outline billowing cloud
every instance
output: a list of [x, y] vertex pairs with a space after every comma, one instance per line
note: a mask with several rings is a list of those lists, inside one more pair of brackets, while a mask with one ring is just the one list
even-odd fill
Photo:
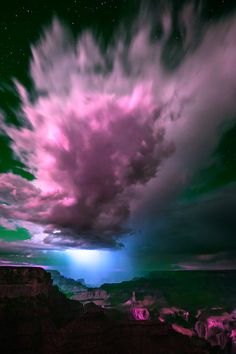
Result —
[[[184, 10], [182, 20], [190, 34], [184, 39], [184, 54], [174, 71], [168, 71], [164, 62], [167, 43], [170, 47], [171, 26], [164, 15], [162, 24], [167, 34], [159, 41], [150, 41], [151, 27], [141, 25], [127, 45], [119, 37], [113, 46], [102, 52], [91, 34], [87, 31], [75, 41], [57, 19], [32, 49], [30, 72], [34, 84], [35, 96], [33, 101], [29, 99], [26, 89], [16, 81], [25, 121], [21, 129], [1, 123], [2, 129], [12, 140], [12, 148], [15, 154], [28, 168], [35, 177], [35, 181], [29, 181], [10, 173], [0, 175], [1, 216], [6, 222], [18, 225], [26, 221], [38, 241], [47, 244], [86, 247], [120, 247], [119, 237], [143, 225], [143, 220], [150, 225], [170, 209], [181, 190], [187, 185], [192, 174], [203, 165], [217, 142], [220, 124], [231, 119], [236, 112], [235, 102], [236, 76], [234, 68], [236, 57], [235, 39], [236, 31], [236, 22], [230, 19], [206, 29], [201, 42], [196, 45], [196, 38], [189, 26], [189, 8]], [[34, 232], [35, 228], [43, 228], [38, 232]]]
[[[5, 126], [5, 131], [12, 139], [14, 152], [37, 178], [33, 183], [11, 173], [1, 175], [1, 197], [5, 203], [1, 205], [3, 215], [7, 218], [45, 225], [45, 235], [44, 242], [61, 242], [67, 245], [85, 245], [89, 244], [116, 247], [116, 236], [129, 231], [125, 224], [130, 212], [130, 202], [134, 197], [136, 186], [143, 185], [156, 175], [156, 171], [162, 160], [170, 155], [174, 150], [173, 144], [166, 141], [164, 127], [159, 120], [159, 107], [154, 98], [151, 80], [133, 83], [129, 81], [118, 55], [118, 48], [114, 54], [114, 68], [107, 73], [106, 58], [102, 56], [91, 35], [87, 33], [73, 46], [64, 28], [55, 20], [51, 29], [37, 46], [32, 49], [33, 56], [31, 70], [38, 96], [35, 102], [31, 103], [24, 88], [17, 83], [27, 124], [21, 129]], [[144, 40], [143, 35], [135, 40], [142, 47]], [[134, 54], [131, 48], [130, 55]]]

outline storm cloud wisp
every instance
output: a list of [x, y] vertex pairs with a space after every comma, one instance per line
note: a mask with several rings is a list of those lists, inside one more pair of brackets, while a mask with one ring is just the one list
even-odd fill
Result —
[[[236, 87], [236, 76], [234, 69], [236, 50], [234, 43], [236, 32], [236, 23], [230, 19], [205, 30], [205, 35], [194, 50], [186, 52], [192, 36], [186, 36], [185, 55], [176, 69], [168, 72], [161, 60], [170, 28], [166, 28], [167, 34], [159, 41], [150, 40], [151, 27], [141, 25], [127, 45], [118, 37], [115, 44], [102, 52], [91, 33], [85, 31], [76, 41], [72, 39], [69, 32], [58, 20], [54, 20], [50, 29], [45, 30], [43, 37], [32, 49], [30, 69], [36, 95], [33, 101], [29, 99], [27, 91], [19, 82], [15, 83], [21, 99], [25, 122], [21, 129], [2, 123], [2, 129], [12, 140], [12, 150], [36, 178], [32, 182], [11, 173], [0, 175], [1, 221], [13, 225], [28, 225], [32, 233], [40, 227], [40, 237], [35, 237], [35, 242], [72, 247], [120, 247], [119, 237], [143, 226], [139, 222], [146, 213], [155, 214], [155, 218], [173, 203], [177, 194], [188, 184], [188, 180], [197, 169], [202, 167], [218, 140], [218, 128], [225, 120], [230, 119], [236, 112], [234, 105], [234, 94]], [[163, 26], [168, 22], [165, 14]]]

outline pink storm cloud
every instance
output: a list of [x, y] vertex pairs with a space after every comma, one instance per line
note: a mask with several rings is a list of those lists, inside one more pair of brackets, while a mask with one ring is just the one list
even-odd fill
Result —
[[[93, 247], [120, 247], [119, 237], [135, 230], [140, 214], [151, 205], [158, 206], [154, 215], [158, 216], [159, 210], [172, 201], [174, 197], [187, 183], [193, 172], [205, 162], [203, 155], [207, 157], [218, 140], [217, 131], [220, 123], [233, 113], [232, 100], [236, 87], [236, 74], [232, 75], [236, 57], [236, 51], [233, 47], [236, 31], [235, 23], [217, 25], [209, 29], [199, 47], [188, 55], [178, 69], [170, 75], [161, 64], [160, 59], [163, 43], [150, 43], [150, 27], [141, 25], [128, 46], [118, 37], [115, 45], [102, 52], [91, 33], [86, 32], [73, 41], [69, 32], [58, 20], [54, 20], [51, 27], [45, 30], [41, 40], [32, 47], [30, 70], [36, 96], [35, 100], [30, 100], [26, 89], [17, 81], [16, 86], [22, 102], [22, 110], [25, 120], [22, 128], [6, 125], [2, 117], [1, 128], [11, 138], [13, 151], [35, 177], [35, 181], [28, 181], [11, 173], [0, 175], [0, 199], [6, 203], [0, 204], [1, 216], [7, 223], [29, 223], [33, 236], [35, 228], [41, 228], [36, 239], [42, 243], [68, 246]], [[162, 17], [168, 33], [170, 25], [166, 17]], [[226, 58], [229, 66], [220, 71]], [[222, 51], [222, 39], [226, 45]], [[190, 40], [191, 35], [186, 43], [186, 49]], [[226, 94], [221, 97], [222, 89]]]

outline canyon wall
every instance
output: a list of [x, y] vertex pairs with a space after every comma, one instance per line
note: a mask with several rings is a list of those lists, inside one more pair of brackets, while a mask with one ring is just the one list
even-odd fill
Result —
[[6, 297], [10, 298], [21, 297], [30, 297], [40, 295], [48, 295], [49, 290], [52, 286], [52, 282], [50, 274], [45, 271], [41, 268], [37, 267], [0, 267], [0, 297]]

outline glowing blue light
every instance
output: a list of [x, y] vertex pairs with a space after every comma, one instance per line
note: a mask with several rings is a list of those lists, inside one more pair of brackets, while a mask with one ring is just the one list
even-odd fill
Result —
[[75, 279], [85, 279], [86, 283], [91, 286], [100, 285], [107, 282], [116, 282], [129, 279], [133, 277], [133, 273], [132, 266], [127, 248], [119, 250], [106, 249], [75, 249], [71, 248], [63, 251], [62, 256], [65, 265], [64, 269], [60, 266], [63, 275]]
[[100, 262], [102, 260], [103, 254], [106, 251], [95, 250], [75, 249], [71, 249], [66, 251], [69, 255], [72, 260], [76, 263], [78, 263], [86, 265], [93, 265]]

